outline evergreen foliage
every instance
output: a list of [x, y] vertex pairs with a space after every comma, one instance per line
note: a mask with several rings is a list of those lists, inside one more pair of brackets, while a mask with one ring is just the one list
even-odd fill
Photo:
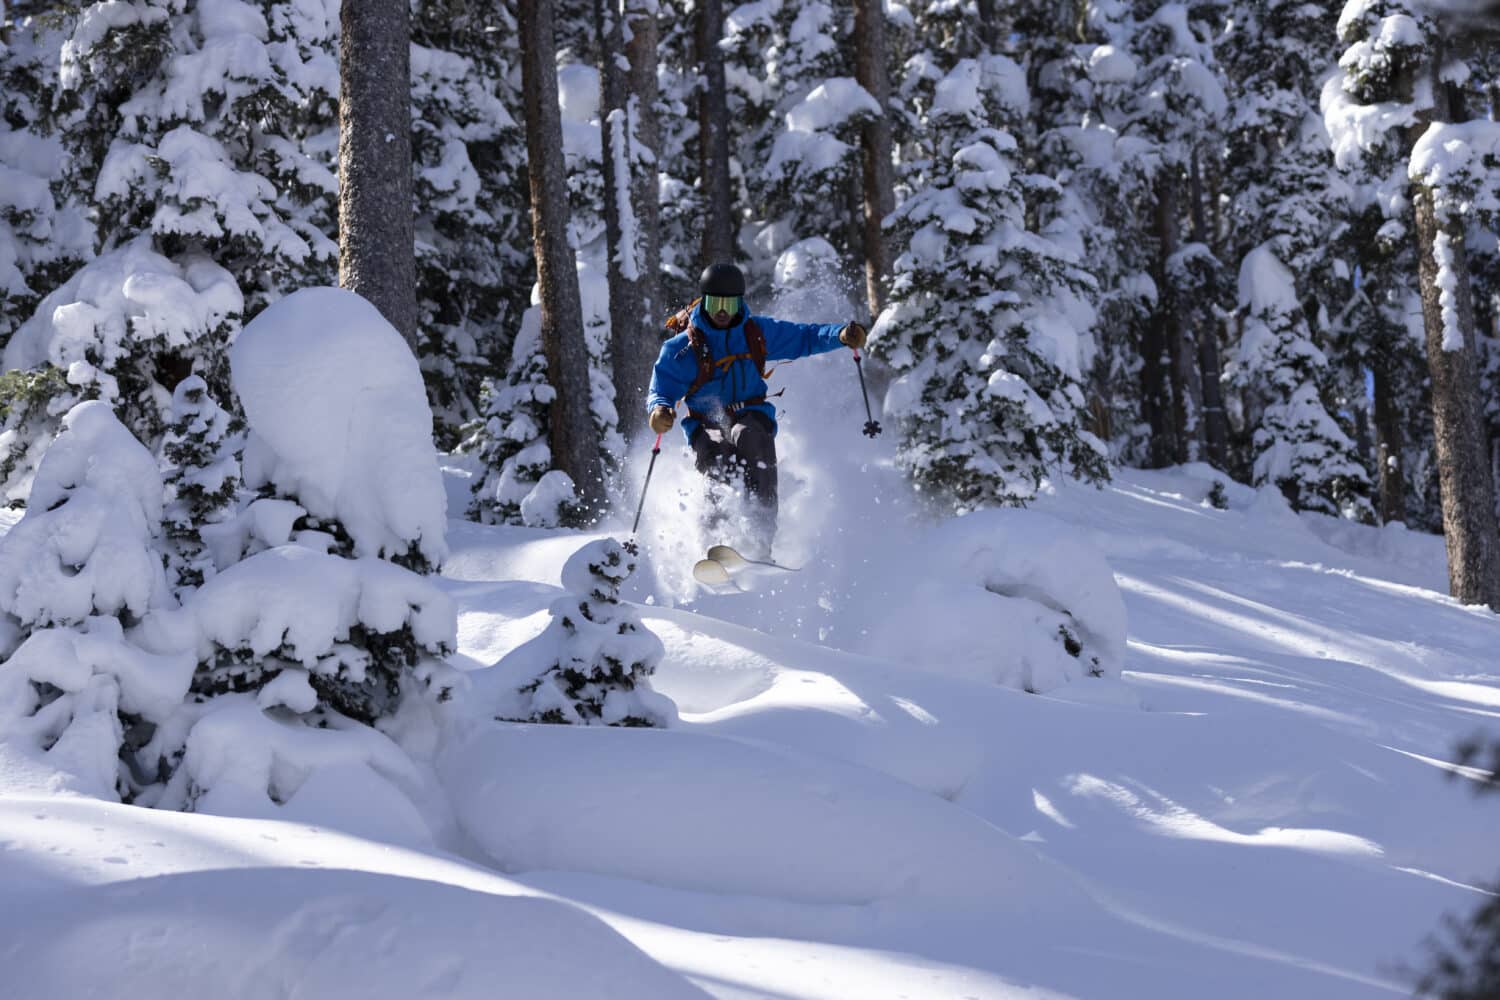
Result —
[[499, 717], [505, 721], [634, 727], [667, 726], [676, 720], [676, 710], [670, 701], [650, 688], [649, 679], [664, 653], [660, 640], [642, 625], [633, 610], [619, 600], [619, 588], [635, 569], [635, 561], [618, 541], [606, 538], [587, 544], [570, 558], [563, 571], [563, 586], [569, 593], [551, 605], [552, 622], [531, 647], [545, 654], [546, 664], [537, 677], [520, 688], [516, 705], [503, 706]]
[[160, 455], [166, 489], [163, 522], [170, 584], [180, 595], [201, 585], [214, 571], [214, 564], [203, 535], [205, 527], [224, 523], [233, 513], [241, 482], [237, 448], [242, 446], [239, 423], [209, 395], [207, 383], [196, 375], [180, 381], [173, 394], [173, 419], [163, 438]]
[[1060, 469], [1090, 481], [1107, 477], [1103, 446], [1082, 427], [1081, 365], [1086, 362], [1080, 340], [1095, 320], [1090, 298], [1095, 286], [1075, 254], [1035, 225], [1060, 193], [1051, 178], [1025, 172], [1014, 137], [990, 124], [1025, 112], [1027, 100], [1018, 65], [1002, 56], [963, 60], [923, 94], [921, 109], [932, 152], [919, 186], [893, 215], [897, 256], [890, 304], [876, 324], [872, 346], [900, 375], [887, 402], [901, 422], [905, 439], [900, 459], [922, 486], [949, 495], [960, 510], [996, 503], [1022, 503], [1033, 496], [1044, 478]]

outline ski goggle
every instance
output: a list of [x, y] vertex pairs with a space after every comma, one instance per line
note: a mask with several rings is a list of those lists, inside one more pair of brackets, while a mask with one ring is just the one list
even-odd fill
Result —
[[740, 296], [727, 296], [705, 295], [703, 301], [705, 314], [716, 315], [722, 311], [732, 316], [737, 315], [741, 308], [742, 300]]

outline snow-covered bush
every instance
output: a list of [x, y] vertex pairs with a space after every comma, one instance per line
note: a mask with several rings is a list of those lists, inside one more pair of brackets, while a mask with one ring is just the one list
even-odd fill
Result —
[[1126, 647], [1126, 609], [1110, 568], [1097, 548], [1080, 538], [1074, 528], [1033, 511], [991, 509], [946, 521], [921, 543], [922, 565], [911, 567], [911, 587], [905, 598], [905, 613], [875, 622], [866, 641], [869, 649], [929, 671], [987, 681], [1040, 694], [1081, 678], [1119, 675]]
[[931, 133], [932, 157], [920, 187], [892, 216], [897, 256], [890, 302], [873, 329], [872, 347], [899, 374], [886, 399], [886, 412], [898, 420], [904, 439], [899, 459], [923, 487], [949, 497], [960, 510], [996, 503], [1023, 503], [1034, 495], [1043, 478], [1060, 470], [1088, 480], [1107, 476], [1103, 446], [1082, 427], [1085, 404], [1080, 382], [1095, 316], [1089, 297], [1095, 286], [1072, 250], [1035, 226], [1035, 204], [1048, 202], [1059, 190], [1049, 178], [1027, 173], [1015, 138], [992, 124], [1020, 114], [1027, 105], [1023, 71], [1008, 59], [996, 55], [983, 60], [964, 60], [934, 85], [925, 119]]
[[151, 454], [121, 425], [103, 401], [79, 403], [63, 418], [60, 436], [39, 465], [27, 514], [0, 541], [0, 692], [0, 737], [47, 753], [51, 762], [77, 778], [81, 790], [101, 796], [127, 798], [159, 777], [164, 753], [153, 738], [182, 702], [192, 675], [193, 657], [186, 654], [152, 654], [133, 643], [127, 630], [147, 614], [171, 605], [156, 540], [162, 513], [162, 482]]
[[568, 594], [551, 604], [552, 623], [520, 656], [535, 656], [544, 662], [539, 676], [502, 698], [495, 717], [508, 721], [638, 727], [671, 725], [676, 719], [676, 705], [650, 687], [649, 680], [664, 652], [661, 641], [641, 624], [633, 610], [619, 601], [619, 588], [635, 568], [635, 561], [615, 539], [603, 539], [586, 544], [565, 563], [561, 579]]

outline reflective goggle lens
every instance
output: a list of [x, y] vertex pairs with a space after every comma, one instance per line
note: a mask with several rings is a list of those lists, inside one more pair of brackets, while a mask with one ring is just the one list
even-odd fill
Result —
[[725, 296], [705, 295], [704, 300], [704, 307], [706, 314], [715, 315], [722, 311], [732, 316], [738, 314], [741, 304], [741, 296]]

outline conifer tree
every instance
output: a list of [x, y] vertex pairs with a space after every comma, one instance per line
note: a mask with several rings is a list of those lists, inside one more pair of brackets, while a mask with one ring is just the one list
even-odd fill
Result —
[[166, 748], [158, 730], [181, 706], [192, 672], [192, 654], [158, 655], [139, 647], [126, 633], [149, 613], [173, 605], [157, 548], [162, 506], [162, 482], [151, 454], [123, 427], [103, 401], [89, 401], [76, 405], [63, 419], [60, 437], [41, 462], [26, 515], [0, 541], [0, 739], [15, 740], [42, 754], [88, 794], [127, 800], [160, 777]]
[[1324, 348], [1332, 346], [1330, 325], [1353, 288], [1339, 277], [1350, 269], [1335, 253], [1343, 248], [1336, 239], [1353, 207], [1354, 191], [1335, 171], [1317, 106], [1317, 90], [1336, 60], [1327, 45], [1337, 14], [1319, 6], [1277, 1], [1246, 11], [1219, 50], [1240, 97], [1232, 123], [1228, 179], [1235, 196], [1232, 211], [1235, 243], [1240, 249], [1240, 304], [1249, 311], [1226, 375], [1252, 405], [1247, 407], [1252, 441], [1254, 483], [1277, 482], [1295, 506], [1372, 519], [1369, 481], [1352, 441], [1333, 415], [1336, 371]]
[[1087, 334], [1095, 318], [1088, 298], [1094, 286], [1074, 254], [1028, 223], [1048, 213], [1028, 207], [1050, 202], [1059, 194], [1051, 179], [1025, 173], [1014, 137], [994, 124], [1025, 113], [1029, 102], [1019, 66], [1001, 55], [962, 60], [925, 95], [922, 121], [932, 141], [930, 164], [911, 196], [895, 211], [894, 245], [901, 250], [895, 261], [891, 301], [875, 326], [873, 345], [900, 375], [887, 400], [887, 411], [901, 420], [905, 439], [900, 459], [923, 487], [951, 496], [958, 509], [1028, 501], [1045, 477], [1060, 471], [1093, 481], [1107, 476], [1103, 446], [1082, 427], [1084, 400], [1080, 386]]
[[512, 6], [503, 0], [440, 0], [412, 8], [412, 140], [417, 276], [419, 354], [433, 407], [439, 447], [454, 447], [464, 426], [480, 418], [482, 385], [501, 362], [527, 303], [535, 265], [531, 258], [524, 145], [516, 117], [522, 104], [516, 78], [519, 38]]

